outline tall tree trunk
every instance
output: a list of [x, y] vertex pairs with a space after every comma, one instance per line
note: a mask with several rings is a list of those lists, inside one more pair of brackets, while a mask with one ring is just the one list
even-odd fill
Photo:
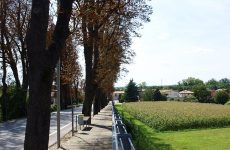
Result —
[[79, 104], [78, 95], [79, 94], [78, 90], [79, 82], [77, 78], [77, 84], [75, 79], [74, 83], [75, 87], [74, 85], [75, 89], [74, 87], [75, 100], [77, 101], [77, 106]]
[[[95, 26], [95, 23], [91, 22], [93, 21], [86, 17], [88, 16], [83, 16], [82, 19], [82, 30], [83, 34], [84, 50], [85, 59], [86, 69], [86, 79], [85, 84], [86, 82], [85, 93], [85, 98], [83, 106], [83, 110], [82, 112], [84, 115], [91, 116], [91, 115], [92, 109], [91, 111], [93, 100], [95, 97], [97, 86], [95, 79], [96, 79], [96, 72], [99, 58], [98, 41], [98, 27]], [[87, 1], [91, 6], [94, 5], [94, 1], [90, 0], [92, 1]]]
[[32, 5], [31, 18], [29, 28], [27, 34], [28, 62], [29, 60], [29, 97], [28, 112], [24, 148], [26, 150], [47, 150], [48, 148], [49, 135], [50, 117], [51, 90], [53, 78], [54, 69], [59, 58], [67, 37], [69, 33], [69, 22], [72, 10], [72, 6], [73, 0], [60, 0], [60, 4], [59, 9], [56, 26], [54, 31], [53, 40], [47, 51], [46, 46], [46, 37], [48, 24], [49, 8], [50, 0], [33, 0]]
[[6, 121], [7, 119], [7, 105], [6, 107], [7, 103], [7, 91], [6, 76], [7, 71], [6, 68], [6, 61], [4, 49], [2, 49], [2, 72], [3, 70], [2, 81], [3, 85], [2, 90], [1, 102], [2, 114], [3, 121]]
[[6, 121], [7, 119], [7, 105], [6, 107], [7, 103], [7, 91], [6, 76], [7, 72], [6, 68], [6, 64], [5, 49], [2, 47], [4, 47], [4, 43], [3, 44], [2, 42], [4, 42], [4, 39], [1, 37], [1, 43], [2, 55], [2, 71], [3, 71], [2, 75], [3, 73], [2, 78], [2, 85], [3, 83], [2, 92], [1, 101], [2, 115], [3, 121]]
[[61, 109], [66, 109], [68, 105], [71, 105], [71, 102], [70, 91], [71, 93], [70, 89], [70, 85], [68, 84], [61, 84]]
[[[91, 111], [92, 103], [94, 96], [93, 79], [93, 44], [93, 40], [92, 36], [88, 36], [87, 31], [87, 20], [86, 16], [83, 16], [82, 19], [82, 25], [83, 39], [84, 47], [85, 65], [86, 72], [85, 83], [85, 100], [84, 100], [82, 113], [87, 116], [91, 116]], [[92, 30], [93, 27], [90, 23], [88, 26], [89, 30]], [[88, 121], [91, 122], [91, 121], [92, 120]]]
[[28, 63], [27, 50], [23, 45], [22, 47], [21, 59], [22, 63], [22, 78], [23, 76], [22, 83], [22, 89], [26, 92], [27, 92], [28, 86], [29, 82], [28, 84], [28, 77], [29, 79], [28, 74]]
[[47, 52], [45, 49], [46, 45], [46, 34], [48, 25], [49, 7], [49, 0], [33, 0], [32, 5], [30, 25], [27, 34], [28, 59], [29, 61], [29, 75], [30, 73], [29, 82], [29, 99], [28, 108], [27, 123], [25, 137], [24, 149], [26, 150], [35, 149], [39, 149], [43, 150], [48, 149], [49, 132], [50, 118], [50, 113], [49, 109], [51, 101], [51, 95], [50, 97], [52, 80], [53, 69], [48, 61]]
[[21, 84], [19, 78], [17, 64], [15, 58], [13, 56], [12, 50], [10, 44], [11, 44], [10, 42], [7, 34], [5, 34], [6, 43], [7, 51], [8, 61], [10, 62], [8, 62], [13, 73], [13, 75], [15, 79], [16, 87], [19, 88], [21, 87]]
[[94, 110], [94, 115], [98, 114], [99, 111], [100, 113], [101, 107], [101, 90], [99, 89], [97, 89], [94, 102], [94, 108], [93, 106]]
[[101, 104], [102, 108], [103, 108], [108, 104], [107, 101], [107, 97], [105, 93], [102, 93]]
[[6, 63], [6, 48], [4, 43], [5, 43], [4, 37], [5, 31], [6, 15], [6, 4], [5, 0], [4, 0], [0, 3], [1, 5], [1, 19], [0, 17], [1, 21], [1, 42], [2, 58], [2, 69], [3, 73], [2, 78], [2, 85], [3, 83], [2, 92], [1, 101], [2, 113], [3, 121], [6, 121], [7, 119], [7, 105], [6, 107], [7, 101], [7, 88], [6, 79], [7, 71], [6, 66], [7, 68]]

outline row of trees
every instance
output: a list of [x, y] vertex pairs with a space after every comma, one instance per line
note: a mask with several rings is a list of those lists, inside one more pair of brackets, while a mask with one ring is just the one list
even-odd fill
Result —
[[[29, 20], [31, 16], [31, 9], [32, 5], [31, 1], [27, 0], [19, 0], [15, 1], [11, 0], [3, 0], [0, 2], [1, 8], [0, 20], [1, 32], [0, 31], [1, 39], [1, 45], [0, 49], [1, 57], [1, 66], [2, 88], [1, 105], [2, 117], [3, 121], [14, 118], [25, 116], [27, 111], [26, 107], [28, 98], [27, 94], [29, 82], [29, 73], [28, 48], [26, 40], [29, 38], [26, 35], [29, 24]], [[81, 68], [78, 62], [78, 55], [76, 47], [77, 43], [74, 39], [76, 36], [76, 34], [71, 34], [71, 36], [67, 38], [67, 42], [63, 48], [63, 51], [61, 55], [61, 93], [61, 108], [66, 108], [70, 103], [71, 96], [69, 91], [73, 86], [77, 89], [80, 81], [81, 75]], [[54, 25], [53, 21], [55, 12], [51, 11], [49, 14], [49, 19], [46, 37], [46, 47], [52, 43], [52, 35], [54, 31]], [[73, 33], [74, 28], [71, 26], [71, 30]], [[71, 21], [75, 20], [73, 18]]]
[[206, 83], [199, 79], [191, 77], [188, 78], [183, 80], [179, 82], [178, 83], [177, 88], [180, 90], [192, 90], [195, 86], [199, 85], [203, 85], [207, 87], [207, 88], [212, 90], [223, 89], [230, 89], [230, 79], [226, 78], [223, 78], [219, 80], [219, 81], [215, 79], [211, 79], [206, 82]]
[[[50, 116], [51, 92], [55, 69], [58, 60], [61, 60], [61, 69], [62, 75], [61, 79], [63, 91], [68, 91], [73, 84], [79, 81], [81, 74], [77, 59], [78, 57], [76, 49], [78, 46], [82, 46], [84, 51], [85, 65], [85, 97], [82, 114], [90, 116], [91, 112], [91, 105], [94, 104], [94, 114], [98, 113], [108, 102], [108, 98], [113, 90], [113, 85], [120, 73], [123, 69], [122, 65], [130, 62], [135, 53], [130, 48], [132, 36], [139, 36], [136, 30], [141, 27], [143, 22], [149, 22], [149, 16], [152, 12], [151, 8], [146, 2], [146, 0], [135, 0], [131, 1], [121, 0], [58, 0], [56, 4], [48, 0], [32, 0], [32, 4], [30, 0], [19, 0], [15, 1], [9, 0], [1, 0], [1, 46], [2, 82], [3, 86], [2, 91], [2, 106], [4, 107], [7, 100], [7, 80], [8, 68], [12, 69], [13, 74], [16, 87], [23, 87], [25, 94], [29, 86], [29, 94], [27, 114], [27, 123], [24, 149], [47, 149], [48, 147]], [[19, 84], [21, 80], [19, 70], [22, 70], [22, 85]], [[11, 63], [10, 58], [14, 59], [16, 63]], [[11, 16], [14, 22], [9, 24]], [[65, 93], [61, 97], [69, 97]], [[10, 11], [19, 12], [15, 15]], [[14, 25], [18, 31], [14, 31]], [[11, 51], [13, 55], [11, 58]], [[18, 72], [14, 68], [16, 68]]]
[[166, 101], [167, 99], [167, 97], [166, 96], [161, 94], [160, 90], [158, 89], [153, 90], [152, 88], [149, 88], [145, 86], [142, 86], [140, 90], [140, 86], [138, 87], [136, 83], [131, 79], [125, 89], [125, 92], [123, 96], [121, 97], [120, 98], [120, 102], [135, 102], [140, 100], [147, 101], [153, 101], [151, 100], [158, 101]]
[[[187, 77], [189, 78], [184, 79], [180, 81], [179, 81], [177, 85], [173, 85], [155, 86], [147, 86], [146, 82], [143, 82], [137, 85], [140, 90], [147, 87], [149, 88], [156, 89], [171, 89], [179, 91], [186, 90], [192, 90], [193, 87], [199, 85], [205, 85], [208, 89], [212, 90], [221, 89], [230, 89], [230, 79], [228, 78], [223, 78], [219, 80], [217, 80], [213, 78], [205, 82], [197, 78], [191, 77]], [[123, 90], [126, 88], [122, 87], [117, 87], [116, 90]]]
[[[182, 89], [191, 90], [194, 92], [194, 95], [197, 100], [202, 103], [215, 103], [224, 104], [228, 101], [229, 97], [230, 81], [230, 79], [226, 78], [221, 79], [218, 81], [214, 79], [211, 79], [205, 83], [202, 80], [190, 77], [188, 78], [183, 80], [178, 83], [178, 88], [182, 90]], [[212, 90], [215, 94], [213, 95], [211, 94]], [[214, 92], [218, 89], [222, 89], [216, 92]]]
[[[26, 94], [28, 86], [28, 64], [26, 43], [25, 40], [29, 17], [30, 17], [30, 12], [31, 4], [26, 0], [12, 1], [14, 0], [2, 0], [0, 3], [1, 10], [0, 17], [0, 23], [1, 29], [0, 33], [1, 39], [0, 43], [1, 63], [2, 91], [1, 102], [3, 121], [15, 117], [20, 117], [25, 115], [26, 111]], [[8, 88], [9, 84], [8, 83], [13, 81], [14, 87]], [[13, 111], [9, 110], [13, 107]]]
[[[179, 82], [178, 86], [179, 88], [177, 89], [180, 89], [180, 87], [184, 87], [180, 90], [184, 90], [184, 89], [193, 91], [194, 92], [194, 96], [186, 97], [185, 96], [184, 101], [191, 101], [205, 103], [210, 103], [225, 104], [229, 99], [229, 92], [227, 78], [221, 79], [218, 83], [218, 81], [213, 82], [214, 80], [215, 79], [210, 80], [205, 84], [202, 80], [190, 77]], [[140, 100], [147, 101], [151, 101], [153, 100], [158, 101], [162, 101], [167, 100], [167, 95], [163, 95], [157, 87], [155, 88], [146, 86], [146, 84], [142, 83], [137, 86], [137, 84], [132, 80], [131, 79], [125, 90], [125, 94], [124, 95], [121, 99], [121, 101], [125, 101], [128, 102]], [[223, 85], [220, 87], [225, 87], [228, 89], [221, 89], [217, 91], [215, 91], [216, 87], [220, 86], [218, 85]], [[168, 87], [164, 87], [164, 89], [168, 89]], [[214, 89], [210, 87], [215, 87]], [[178, 97], [178, 99], [182, 99], [180, 98]]]

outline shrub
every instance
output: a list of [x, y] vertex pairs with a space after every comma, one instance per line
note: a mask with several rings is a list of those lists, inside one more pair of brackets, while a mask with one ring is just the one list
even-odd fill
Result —
[[198, 99], [196, 97], [192, 96], [187, 96], [189, 97], [186, 97], [181, 101], [186, 102], [198, 102]]
[[194, 95], [197, 99], [199, 102], [204, 103], [210, 103], [211, 96], [211, 92], [207, 90], [207, 89], [205, 85], [198, 85], [200, 86], [195, 86], [193, 89]]
[[57, 110], [57, 105], [56, 104], [52, 104], [50, 107], [50, 112], [58, 111]]
[[153, 97], [154, 101], [160, 101], [162, 99], [162, 95], [159, 89], [156, 89], [153, 94]]
[[146, 88], [142, 95], [142, 100], [145, 101], [152, 101], [153, 97], [153, 90], [150, 88]]
[[10, 99], [9, 107], [11, 111], [10, 111], [11, 113], [9, 117], [11, 118], [9, 119], [13, 118], [17, 118], [24, 117], [26, 116], [27, 109], [26, 111], [27, 107], [26, 96], [26, 92], [19, 88], [14, 88], [10, 94], [12, 97]]
[[[23, 89], [14, 87], [9, 87], [7, 92], [7, 96], [6, 111], [7, 111], [6, 118], [7, 120], [12, 119], [23, 117], [25, 117], [27, 112], [26, 110], [27, 106], [26, 99], [26, 93]], [[2, 97], [1, 100], [2, 102]]]
[[227, 93], [224, 91], [218, 91], [216, 94], [214, 99], [216, 103], [220, 104], [224, 104], [223, 105], [228, 101], [229, 97], [228, 93]]

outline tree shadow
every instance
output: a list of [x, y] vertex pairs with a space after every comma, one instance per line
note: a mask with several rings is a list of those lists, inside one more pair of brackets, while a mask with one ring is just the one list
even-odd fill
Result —
[[92, 124], [90, 125], [96, 127], [106, 129], [110, 131], [112, 131], [112, 126], [108, 126], [95, 124]]
[[89, 131], [94, 127], [83, 127], [85, 128], [81, 131]]

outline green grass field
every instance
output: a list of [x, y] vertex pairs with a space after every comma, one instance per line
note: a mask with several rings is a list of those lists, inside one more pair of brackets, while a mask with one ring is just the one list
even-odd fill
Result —
[[[184, 112], [181, 110], [186, 110], [187, 113], [191, 113], [193, 117], [197, 115], [200, 121], [205, 115], [209, 118], [213, 119], [212, 114], [213, 114], [216, 121], [218, 121], [218, 115], [221, 119], [224, 115], [224, 117], [229, 116], [230, 107], [222, 107], [222, 105], [205, 104], [195, 103], [179, 103], [163, 102], [159, 102], [157, 106], [155, 102], [150, 102], [146, 103], [127, 103], [124, 105], [116, 105], [116, 107], [123, 116], [127, 125], [130, 129], [131, 134], [132, 133], [136, 149], [142, 149], [171, 150], [169, 149], [178, 150], [230, 150], [230, 127], [208, 128], [201, 128], [191, 129], [189, 125], [187, 130], [182, 126], [177, 126], [178, 131], [162, 131], [151, 126], [151, 122], [154, 122], [154, 119], [150, 117], [157, 110], [159, 119], [164, 118], [159, 114], [163, 113], [165, 118], [168, 116], [164, 114], [171, 112], [169, 116], [174, 116], [175, 121], [171, 122], [180, 124], [184, 122], [178, 114], [178, 112]], [[143, 117], [146, 115], [148, 116], [142, 122], [137, 116], [138, 114]], [[165, 125], [163, 121], [162, 123], [157, 125]], [[193, 119], [188, 119], [189, 121], [193, 122]], [[151, 112], [151, 115], [147, 114], [147, 112]], [[177, 115], [173, 114], [171, 114], [175, 111]], [[170, 110], [175, 110], [173, 111], [166, 111], [167, 109]], [[189, 105], [186, 108], [185, 105]], [[207, 123], [201, 121], [201, 123]], [[181, 108], [180, 106], [185, 106]], [[139, 113], [134, 113], [136, 111]], [[223, 125], [226, 126], [227, 124]], [[222, 121], [222, 119], [219, 120]], [[170, 125], [173, 126], [173, 124]]]
[[230, 148], [230, 128], [219, 128], [215, 129], [200, 129], [184, 131], [180, 131], [166, 132], [156, 133], [154, 136], [164, 143], [167, 144], [171, 145], [172, 149], [177, 150], [225, 150], [229, 150]]

